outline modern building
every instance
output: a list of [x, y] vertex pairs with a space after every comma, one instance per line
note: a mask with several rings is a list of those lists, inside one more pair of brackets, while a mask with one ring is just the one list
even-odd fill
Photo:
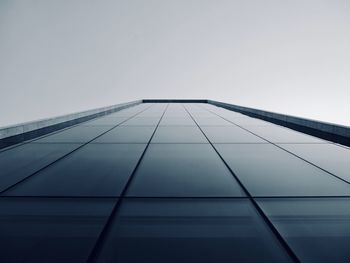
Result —
[[46, 120], [18, 125], [0, 130], [2, 148], [0, 152], [0, 257], [2, 262], [180, 262], [333, 262], [350, 262], [350, 167], [349, 128], [315, 121], [206, 100], [144, 100]]

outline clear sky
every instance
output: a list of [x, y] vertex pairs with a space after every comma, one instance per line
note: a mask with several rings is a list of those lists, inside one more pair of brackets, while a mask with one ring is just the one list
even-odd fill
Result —
[[274, 0], [210, 0], [143, 0], [107, 1], [71, 0], [54, 1], [0, 0], [0, 126], [54, 116], [144, 98], [205, 98], [350, 126], [350, 0], [297, 0], [290, 1]]

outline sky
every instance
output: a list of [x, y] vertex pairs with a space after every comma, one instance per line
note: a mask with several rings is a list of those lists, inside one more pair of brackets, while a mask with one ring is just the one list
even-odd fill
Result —
[[175, 0], [98, 0], [63, 0], [59, 1], [35, 0], [0, 0], [0, 126], [4, 126], [96, 108], [144, 98], [200, 98], [216, 100], [239, 105], [350, 126], [350, 0], [295, 0], [291, 1], [273, 0]]

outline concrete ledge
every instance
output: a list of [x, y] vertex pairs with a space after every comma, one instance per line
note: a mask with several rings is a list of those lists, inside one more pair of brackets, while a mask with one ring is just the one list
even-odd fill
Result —
[[293, 116], [266, 111], [257, 109], [240, 106], [216, 101], [208, 100], [208, 103], [213, 105], [227, 109], [233, 111], [239, 112], [248, 116], [261, 119], [287, 127], [305, 133], [315, 136], [338, 143], [350, 146], [350, 127], [329, 123], [312, 120]]
[[0, 128], [0, 148], [6, 147], [8, 145], [39, 136], [43, 135], [50, 132], [71, 126], [85, 121], [111, 113], [133, 106], [137, 105], [142, 103], [142, 100], [135, 101], [99, 108], [85, 111], [61, 116], [23, 123], [11, 126], [5, 127]]

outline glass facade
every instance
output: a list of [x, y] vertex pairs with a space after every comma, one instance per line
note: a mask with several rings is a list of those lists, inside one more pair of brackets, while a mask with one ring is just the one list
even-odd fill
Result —
[[350, 149], [309, 135], [208, 104], [196, 103], [143, 103], [1, 150], [0, 155], [0, 254], [2, 262], [219, 262], [350, 262], [350, 223]]

